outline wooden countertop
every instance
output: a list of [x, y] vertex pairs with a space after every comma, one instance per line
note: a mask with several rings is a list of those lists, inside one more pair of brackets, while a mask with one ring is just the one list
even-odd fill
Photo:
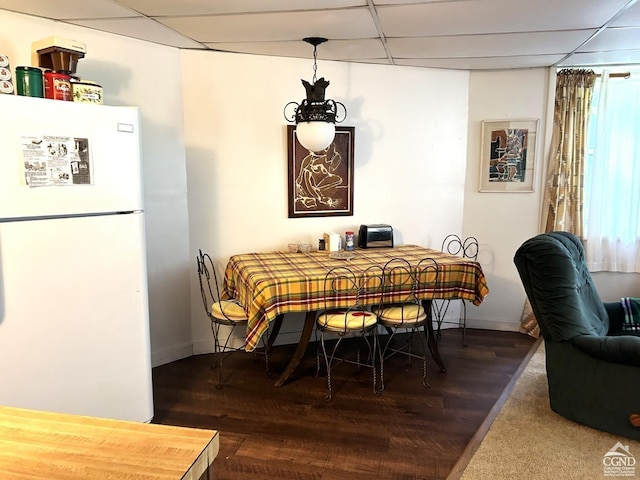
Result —
[[113, 420], [6, 407], [0, 407], [0, 476], [3, 480], [14, 479], [81, 480], [120, 479], [173, 479], [198, 480], [219, 453], [218, 431]]

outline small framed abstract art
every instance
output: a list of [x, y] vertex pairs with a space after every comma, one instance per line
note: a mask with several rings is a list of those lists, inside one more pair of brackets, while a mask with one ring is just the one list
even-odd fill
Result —
[[338, 216], [353, 216], [354, 153], [354, 127], [335, 127], [335, 140], [328, 148], [320, 152], [310, 152], [299, 144], [294, 125], [287, 125], [288, 154], [288, 218]]
[[482, 141], [479, 192], [500, 192], [504, 193], [527, 192], [533, 192], [535, 172], [537, 135], [539, 120], [535, 119], [519, 119], [515, 120], [504, 120], [482, 121]]

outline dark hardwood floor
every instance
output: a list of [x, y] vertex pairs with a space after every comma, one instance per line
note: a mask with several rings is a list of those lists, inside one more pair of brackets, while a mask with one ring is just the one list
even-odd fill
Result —
[[[194, 356], [153, 369], [155, 413], [154, 423], [215, 429], [220, 431], [220, 451], [213, 465], [214, 478], [221, 480], [295, 479], [300, 480], [445, 479], [533, 344], [535, 339], [519, 333], [467, 329], [467, 347], [462, 347], [458, 330], [444, 330], [440, 343], [440, 351], [447, 368], [447, 373], [440, 373], [431, 358], [429, 364], [430, 389], [421, 386], [421, 362], [416, 360], [408, 370], [406, 357], [396, 356], [385, 363], [385, 391], [380, 395], [373, 395], [369, 368], [358, 371], [354, 365], [341, 364], [332, 373], [335, 397], [329, 402], [325, 402], [326, 376], [315, 377], [315, 344], [311, 344], [305, 357], [289, 383], [278, 389], [266, 376], [263, 356], [239, 352], [225, 358], [224, 369], [226, 380], [224, 388], [216, 390], [217, 372], [211, 369], [212, 355]], [[271, 371], [279, 372], [285, 365], [293, 346], [277, 346], [269, 353]]]

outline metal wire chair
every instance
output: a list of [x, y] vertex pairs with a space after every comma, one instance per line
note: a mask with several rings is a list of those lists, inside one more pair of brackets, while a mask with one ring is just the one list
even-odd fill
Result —
[[[384, 268], [384, 298], [390, 298], [388, 302], [382, 304], [373, 310], [378, 316], [378, 323], [386, 329], [389, 335], [381, 354], [381, 389], [384, 389], [384, 362], [396, 354], [401, 354], [409, 357], [409, 366], [413, 358], [421, 358], [423, 367], [422, 382], [423, 387], [430, 387], [427, 378], [428, 336], [427, 323], [430, 319], [423, 306], [420, 296], [424, 297], [424, 292], [433, 292], [437, 283], [438, 271], [437, 262], [431, 258], [426, 258], [420, 261], [416, 266], [412, 266], [408, 261], [402, 258], [396, 258], [388, 261]], [[421, 335], [422, 349], [421, 355], [414, 353], [412, 349], [415, 335]], [[395, 345], [397, 333], [409, 333], [408, 337], [402, 345]]]
[[[236, 299], [221, 300], [218, 280], [215, 268], [210, 255], [199, 250], [197, 258], [197, 270], [202, 300], [205, 311], [211, 322], [211, 329], [213, 334], [214, 360], [213, 369], [218, 369], [219, 376], [216, 388], [222, 388], [224, 383], [223, 374], [223, 361], [226, 353], [244, 350], [244, 342], [239, 346], [235, 347], [230, 345], [234, 332], [237, 328], [246, 329], [248, 318], [243, 308]], [[265, 359], [267, 374], [269, 374], [268, 353], [265, 346]], [[221, 338], [221, 326], [227, 327], [223, 333], [227, 336]]]
[[[348, 267], [334, 267], [325, 276], [324, 285], [325, 307], [316, 318], [317, 376], [320, 372], [320, 354], [324, 357], [327, 379], [327, 394], [325, 400], [330, 401], [333, 395], [331, 375], [331, 371], [338, 363], [343, 362], [372, 369], [373, 394], [379, 394], [379, 389], [376, 370], [380, 354], [377, 333], [377, 316], [364, 304], [378, 301], [382, 288], [382, 267], [370, 267], [362, 274], [357, 275]], [[358, 336], [367, 347], [366, 359], [361, 358], [359, 346], [356, 350], [354, 359], [352, 351], [345, 351], [340, 358], [336, 354], [343, 339], [348, 336]], [[328, 340], [337, 338], [336, 342], [329, 351]]]
[[[466, 303], [464, 299], [448, 299], [446, 300], [437, 300], [433, 301], [433, 305], [437, 327], [436, 339], [439, 341], [441, 336], [441, 330], [442, 324], [456, 324], [461, 328], [462, 344], [465, 348], [467, 345], [465, 340], [466, 328]], [[475, 261], [477, 260], [479, 247], [477, 237], [470, 236], [463, 239], [458, 235], [454, 234], [448, 234], [443, 241], [441, 249], [443, 252], [458, 256]], [[461, 313], [457, 323], [445, 320], [449, 308], [452, 301], [459, 301], [461, 302]]]

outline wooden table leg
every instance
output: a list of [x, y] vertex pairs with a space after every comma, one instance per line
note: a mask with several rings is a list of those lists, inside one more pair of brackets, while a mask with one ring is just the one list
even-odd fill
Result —
[[283, 372], [278, 378], [275, 383], [276, 387], [282, 387], [299, 364], [306, 351], [313, 329], [315, 321], [316, 313], [315, 311], [306, 313], [304, 326], [296, 349], [287, 366]]
[[284, 314], [279, 314], [273, 322], [267, 343], [266, 347], [267, 351], [271, 349], [275, 340], [279, 333], [281, 326], [283, 322]]
[[442, 372], [446, 372], [446, 368], [442, 359], [441, 359], [438, 347], [437, 340], [435, 336], [433, 327], [432, 304], [432, 300], [422, 300], [423, 307], [428, 317], [427, 325], [428, 333], [428, 343], [429, 349], [433, 358], [438, 366]]

